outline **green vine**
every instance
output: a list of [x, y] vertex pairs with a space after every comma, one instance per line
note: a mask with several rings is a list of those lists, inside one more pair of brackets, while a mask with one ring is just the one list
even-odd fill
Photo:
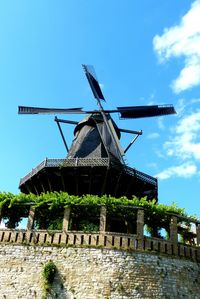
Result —
[[1, 216], [7, 228], [16, 228], [20, 222], [24, 218], [28, 219], [29, 210], [31, 206], [36, 208], [34, 220], [34, 229], [45, 229], [49, 231], [58, 230], [62, 230], [64, 210], [67, 206], [71, 208], [70, 217], [69, 230], [74, 230], [90, 232], [99, 230], [99, 224], [100, 206], [104, 204], [107, 208], [107, 226], [108, 231], [115, 231], [116, 227], [118, 232], [128, 231], [131, 233], [136, 233], [135, 231], [137, 216], [137, 208], [141, 208], [145, 210], [145, 223], [147, 231], [152, 237], [160, 237], [164, 228], [166, 236], [169, 236], [170, 226], [169, 228], [171, 213], [181, 217], [178, 218], [178, 232], [181, 238], [186, 241], [191, 240], [190, 222], [199, 222], [196, 216], [192, 216], [186, 219], [187, 215], [185, 209], [178, 207], [174, 202], [170, 205], [158, 204], [156, 200], [148, 201], [146, 197], [142, 198], [133, 197], [131, 200], [125, 197], [115, 198], [111, 196], [102, 196], [90, 195], [78, 196], [70, 195], [64, 192], [55, 192], [43, 193], [39, 195], [21, 193], [17, 195], [10, 193], [4, 193], [0, 192], [0, 202]]
[[[174, 202], [170, 206], [162, 204], [158, 204], [156, 200], [148, 201], [146, 197], [142, 198], [133, 197], [132, 199], [128, 199], [125, 197], [115, 198], [111, 196], [102, 196], [90, 195], [78, 196], [70, 195], [64, 192], [55, 192], [43, 193], [39, 195], [21, 193], [17, 195], [10, 193], [0, 193], [0, 202], [1, 216], [7, 228], [16, 228], [23, 217], [28, 217], [30, 205], [36, 208], [34, 225], [34, 229], [61, 230], [62, 228], [64, 208], [71, 207], [71, 221], [69, 225], [69, 230], [98, 231], [99, 224], [100, 205], [105, 205], [107, 208], [107, 217], [120, 219], [124, 223], [136, 222], [136, 211], [135, 207], [139, 207], [145, 209], [145, 223], [149, 229], [150, 236], [159, 237], [159, 231], [164, 228], [169, 235], [170, 213], [175, 214], [178, 216], [188, 217], [184, 209], [179, 207]], [[188, 237], [189, 225], [189, 220], [185, 231], [179, 229], [181, 235], [187, 234], [185, 238]], [[197, 217], [193, 216], [189, 219], [194, 222], [198, 222]], [[183, 222], [180, 217], [178, 220], [179, 223]]]
[[49, 294], [50, 294], [55, 277], [55, 276], [57, 272], [57, 268], [53, 261], [48, 261], [44, 266], [42, 274], [44, 284], [43, 286], [44, 290], [44, 294], [42, 298], [42, 299], [46, 299], [48, 295]]
[[[171, 206], [156, 203], [156, 200], [148, 201], [146, 197], [140, 198], [135, 197], [134, 195], [132, 199], [128, 199], [125, 197], [115, 198], [111, 196], [104, 195], [100, 197], [95, 195], [88, 195], [78, 196], [70, 195], [64, 192], [53, 192], [43, 193], [39, 195], [31, 194], [33, 193], [27, 194], [21, 193], [17, 195], [10, 193], [4, 193], [0, 192], [0, 209], [8, 209], [16, 206], [25, 204], [24, 207], [28, 204], [35, 206], [36, 208], [43, 207], [48, 207], [49, 210], [60, 208], [64, 208], [68, 206], [81, 205], [95, 206], [102, 205], [113, 207], [113, 209], [123, 205], [131, 207], [131, 206], [136, 207], [134, 206], [142, 207], [148, 210], [153, 214], [156, 214], [162, 216], [167, 212], [176, 214], [187, 217], [187, 215], [184, 208], [179, 208], [174, 202]], [[194, 220], [196, 220], [196, 216], [193, 216]]]

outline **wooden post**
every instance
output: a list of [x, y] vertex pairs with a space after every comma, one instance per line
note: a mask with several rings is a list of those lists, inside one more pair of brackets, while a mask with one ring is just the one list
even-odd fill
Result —
[[144, 233], [144, 210], [140, 209], [138, 209], [137, 214], [137, 236], [139, 239], [143, 239]]
[[173, 252], [172, 253], [176, 255], [178, 252], [178, 233], [177, 222], [177, 218], [176, 216], [172, 216], [171, 218], [170, 227], [170, 240], [172, 243], [173, 248]]
[[107, 209], [105, 205], [103, 205], [101, 206], [100, 215], [100, 224], [99, 229], [100, 233], [102, 233], [106, 231], [106, 215]]
[[141, 249], [143, 248], [143, 244], [144, 232], [144, 210], [140, 209], [138, 209], [137, 214], [137, 228], [136, 232], [138, 241], [138, 248]]
[[28, 219], [27, 226], [27, 230], [32, 230], [33, 229], [34, 221], [35, 211], [35, 207], [31, 206], [30, 207]]
[[197, 241], [197, 245], [199, 245], [200, 247], [200, 224], [196, 224], [196, 229]]
[[63, 231], [66, 231], [64, 232], [68, 231], [69, 227], [69, 223], [70, 217], [71, 208], [69, 206], [67, 209], [66, 207], [64, 211], [63, 226]]
[[178, 235], [177, 224], [177, 218], [176, 216], [172, 216], [171, 218], [170, 227], [170, 241], [173, 243], [177, 243], [178, 239]]

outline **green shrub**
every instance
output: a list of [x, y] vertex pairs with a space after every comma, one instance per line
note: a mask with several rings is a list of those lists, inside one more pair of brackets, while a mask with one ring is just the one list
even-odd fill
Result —
[[55, 276], [57, 272], [57, 270], [56, 265], [52, 262], [54, 261], [48, 261], [44, 266], [42, 274], [44, 282], [44, 286], [45, 296], [49, 293], [50, 293], [52, 287], [53, 281], [54, 283]]

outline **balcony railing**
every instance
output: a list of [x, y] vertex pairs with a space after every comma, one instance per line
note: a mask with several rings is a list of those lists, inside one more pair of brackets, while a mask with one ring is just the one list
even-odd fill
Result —
[[157, 179], [146, 174], [133, 168], [123, 165], [119, 163], [114, 163], [108, 158], [84, 158], [62, 159], [47, 159], [47, 158], [42, 162], [24, 177], [20, 180], [20, 186], [30, 179], [40, 171], [46, 167], [65, 167], [63, 168], [70, 167], [109, 167], [112, 165], [113, 167], [123, 169], [125, 173], [126, 173], [139, 179], [143, 181], [151, 184], [155, 186], [157, 186]]

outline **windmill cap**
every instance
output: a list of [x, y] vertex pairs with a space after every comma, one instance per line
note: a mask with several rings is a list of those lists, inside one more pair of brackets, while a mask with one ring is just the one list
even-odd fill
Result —
[[[74, 130], [74, 136], [79, 131], [86, 125], [93, 127], [96, 127], [96, 123], [101, 123], [103, 122], [103, 118], [101, 114], [97, 113], [95, 113], [87, 116], [78, 123]], [[107, 117], [110, 119], [111, 119], [115, 130], [118, 137], [120, 140], [121, 135], [120, 131], [116, 124], [110, 116]]]

